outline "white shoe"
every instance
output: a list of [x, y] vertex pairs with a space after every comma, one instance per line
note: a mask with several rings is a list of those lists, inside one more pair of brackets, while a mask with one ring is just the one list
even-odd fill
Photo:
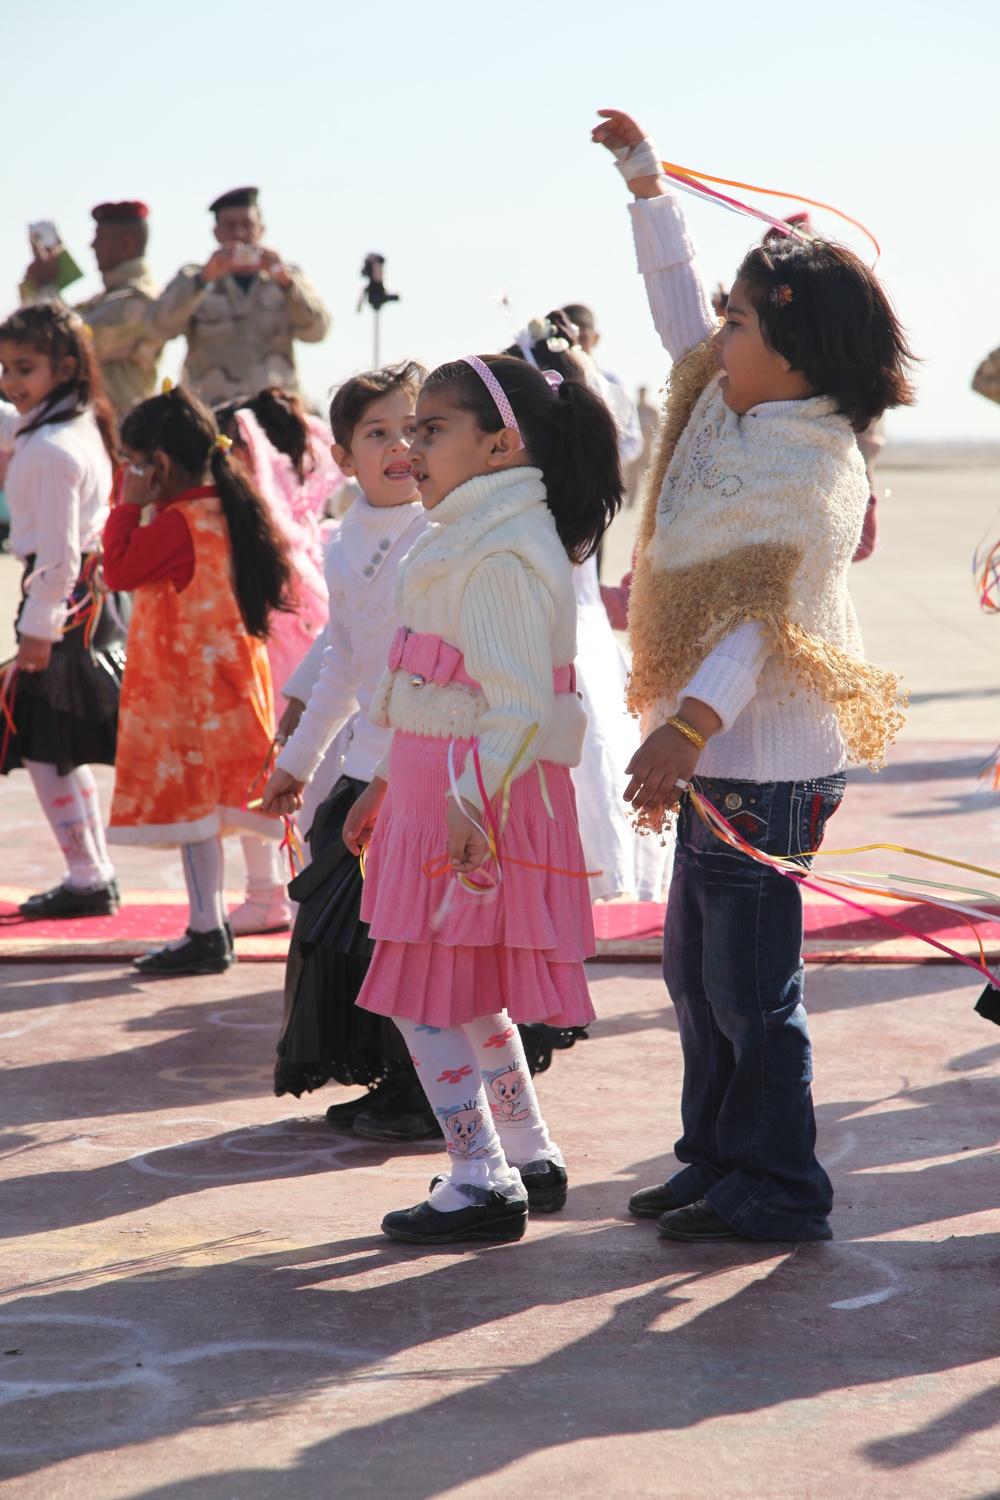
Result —
[[278, 932], [291, 928], [292, 906], [286, 895], [284, 887], [279, 885], [256, 893], [249, 893], [245, 901], [230, 912], [229, 919], [234, 935], [240, 936]]

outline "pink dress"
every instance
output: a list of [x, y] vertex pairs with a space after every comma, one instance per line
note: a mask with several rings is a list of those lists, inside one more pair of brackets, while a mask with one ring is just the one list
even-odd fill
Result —
[[[550, 762], [533, 763], [511, 784], [509, 810], [500, 841], [501, 883], [492, 895], [480, 896], [466, 890], [447, 867], [446, 795], [449, 789], [448, 753], [453, 743], [455, 776], [461, 776], [471, 743], [395, 731], [390, 751], [387, 794], [367, 853], [361, 918], [370, 923], [376, 949], [357, 1003], [368, 1011], [444, 1028], [504, 1010], [515, 1021], [579, 1027], [595, 1019], [582, 963], [595, 952], [591, 905], [570, 769]], [[496, 883], [496, 866], [489, 859], [473, 879]], [[447, 647], [459, 664], [453, 680], [463, 681], [461, 654]]]
[[250, 454], [257, 485], [274, 522], [288, 544], [298, 602], [295, 613], [276, 611], [271, 616], [267, 650], [274, 692], [276, 718], [280, 716], [286, 705], [282, 690], [326, 624], [328, 616], [328, 596], [323, 573], [323, 551], [315, 500], [309, 474], [301, 484], [290, 459], [272, 445], [252, 412], [241, 408], [235, 415], [242, 439]]

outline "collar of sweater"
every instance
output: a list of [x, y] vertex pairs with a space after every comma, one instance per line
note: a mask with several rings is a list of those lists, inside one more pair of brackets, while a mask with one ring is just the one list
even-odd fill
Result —
[[[20, 434], [35, 421], [45, 408], [46, 403], [44, 399], [34, 407], [20, 417], [16, 431], [16, 436]], [[69, 414], [76, 402], [76, 392], [71, 392], [65, 396], [50, 409], [50, 414], [66, 412]], [[45, 426], [35, 431], [45, 432]], [[35, 436], [34, 432], [29, 436]]]
[[489, 474], [476, 476], [460, 485], [430, 512], [430, 521], [436, 525], [447, 525], [483, 509], [492, 512], [496, 501], [512, 502], [514, 509], [545, 500], [545, 491], [541, 469], [534, 467], [520, 465]]
[[396, 543], [408, 531], [423, 508], [419, 501], [388, 507], [374, 507], [362, 493], [352, 504], [343, 518], [340, 529], [340, 541], [344, 556], [353, 572], [363, 577], [372, 578]]
[[790, 417], [797, 418], [807, 421], [836, 415], [837, 411], [835, 398], [824, 395], [801, 399], [760, 403], [743, 414], [746, 419], [760, 419]]

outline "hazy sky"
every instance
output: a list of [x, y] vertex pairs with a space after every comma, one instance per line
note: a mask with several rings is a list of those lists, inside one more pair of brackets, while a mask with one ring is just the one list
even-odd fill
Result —
[[[151, 264], [164, 283], [185, 260], [206, 260], [211, 248], [208, 201], [231, 186], [258, 182], [271, 245], [313, 277], [333, 312], [334, 330], [321, 346], [299, 346], [304, 385], [315, 398], [371, 359], [371, 314], [355, 312], [363, 255], [373, 248], [387, 255], [386, 283], [404, 299], [383, 312], [383, 358], [417, 357], [427, 363], [508, 343], [511, 329], [496, 299], [507, 292], [520, 322], [566, 300], [591, 302], [604, 332], [603, 357], [633, 382], [659, 388], [667, 369], [634, 267], [624, 187], [606, 153], [588, 142], [598, 106], [628, 108], [653, 132], [664, 156], [718, 175], [766, 183], [835, 203], [873, 228], [884, 246], [880, 270], [922, 357], [919, 407], [890, 418], [890, 433], [903, 437], [1000, 437], [1000, 409], [968, 390], [975, 365], [1000, 340], [996, 128], [1000, 9], [996, 0], [747, 5], [653, 0], [508, 0], [505, 4], [247, 0], [227, 11], [186, 0], [165, 5], [51, 0], [43, 12], [2, 0], [5, 233], [0, 238], [0, 286], [12, 306], [27, 257], [26, 223], [52, 216], [87, 275], [69, 295], [96, 291], [89, 210], [98, 200], [141, 197], [152, 206]], [[726, 278], [756, 232], [752, 222], [685, 199], [707, 278]], [[168, 347], [164, 371], [176, 370], [184, 343]], [[837, 219], [816, 216], [821, 230], [841, 235]]]

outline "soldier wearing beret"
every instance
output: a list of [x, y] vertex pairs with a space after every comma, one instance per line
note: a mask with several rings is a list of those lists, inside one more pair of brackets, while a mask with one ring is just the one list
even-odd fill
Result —
[[265, 230], [258, 205], [258, 189], [248, 186], [223, 194], [209, 206], [215, 217], [214, 233], [219, 247], [204, 265], [188, 264], [179, 271], [148, 314], [150, 325], [165, 339], [185, 334], [188, 345], [182, 380], [207, 403], [214, 406], [273, 385], [295, 393], [298, 388], [293, 341], [321, 342], [330, 328], [330, 317], [314, 286], [297, 266], [290, 265], [262, 243]]
[[[92, 211], [96, 226], [92, 247], [105, 290], [74, 308], [92, 330], [93, 347], [115, 415], [119, 420], [135, 403], [152, 395], [156, 387], [157, 364], [165, 339], [147, 325], [146, 312], [161, 293], [145, 258], [148, 236], [148, 207], [140, 201], [98, 204]], [[54, 284], [61, 247], [48, 250], [38, 245], [35, 259], [27, 269], [24, 301], [61, 300]]]

